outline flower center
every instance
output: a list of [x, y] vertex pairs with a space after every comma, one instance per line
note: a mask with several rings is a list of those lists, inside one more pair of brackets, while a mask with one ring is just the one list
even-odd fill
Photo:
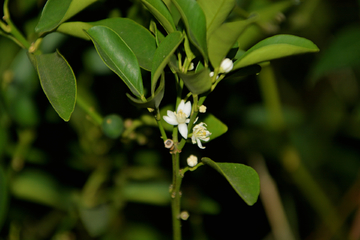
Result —
[[193, 136], [194, 134], [195, 138], [199, 138], [199, 139], [203, 140], [209, 136], [210, 134], [210, 132], [205, 129], [207, 128], [201, 125], [199, 125], [195, 127], [193, 131]]
[[175, 115], [177, 119], [178, 124], [181, 124], [186, 123], [187, 115], [180, 109], [177, 114], [176, 112]]

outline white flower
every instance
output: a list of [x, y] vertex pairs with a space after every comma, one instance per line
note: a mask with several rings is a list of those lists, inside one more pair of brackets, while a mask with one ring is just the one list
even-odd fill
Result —
[[225, 58], [221, 63], [219, 73], [227, 73], [231, 71], [233, 67], [233, 63], [229, 58]]
[[208, 137], [212, 134], [205, 128], [206, 124], [202, 122], [193, 127], [192, 139], [192, 143], [194, 144], [198, 143], [196, 144], [200, 147], [199, 148], [203, 149], [206, 147], [203, 147], [201, 141], [199, 140], [205, 141], [209, 141], [210, 139], [210, 137]]
[[196, 166], [198, 162], [198, 158], [194, 155], [190, 155], [187, 159], [187, 164], [191, 167], [192, 167]]
[[190, 115], [191, 111], [191, 104], [189, 101], [185, 103], [186, 102], [182, 99], [177, 109], [177, 112], [167, 111], [167, 116], [163, 116], [163, 119], [168, 123], [172, 125], [178, 125], [178, 129], [181, 135], [186, 139], [188, 134], [187, 123], [189, 123], [190, 119], [188, 119]]
[[205, 105], [201, 105], [199, 108], [199, 112], [201, 113], [205, 113], [207, 108]]

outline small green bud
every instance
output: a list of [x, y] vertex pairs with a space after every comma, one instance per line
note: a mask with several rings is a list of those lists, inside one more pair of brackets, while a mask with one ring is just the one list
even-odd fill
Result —
[[115, 114], [112, 114], [107, 116], [103, 119], [102, 126], [103, 133], [110, 138], [114, 139], [119, 137], [122, 133], [124, 129], [124, 123], [121, 117]]

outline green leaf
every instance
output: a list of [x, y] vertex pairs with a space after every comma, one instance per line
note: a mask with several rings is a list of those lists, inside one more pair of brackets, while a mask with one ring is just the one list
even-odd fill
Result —
[[74, 74], [70, 66], [63, 56], [57, 51], [55, 53], [38, 55], [35, 56], [38, 74], [42, 88], [54, 109], [64, 121], [69, 121], [71, 115], [74, 109], [76, 101], [77, 90], [76, 83], [76, 79]]
[[320, 57], [318, 62], [316, 63], [311, 75], [312, 84], [315, 84], [318, 79], [322, 76], [329, 73], [345, 68], [356, 67], [360, 65], [360, 28], [357, 26], [353, 26], [341, 30], [334, 38], [327, 48]]
[[133, 52], [137, 58], [140, 66], [141, 67], [149, 71], [152, 69], [152, 63], [153, 59], [156, 49], [156, 41], [154, 36], [145, 28], [139, 24], [132, 20], [127, 18], [112, 18], [90, 23], [96, 26], [105, 26], [111, 29], [119, 35], [122, 40], [126, 43]]
[[86, 30], [87, 30], [94, 26], [90, 23], [84, 22], [67, 22], [60, 24], [56, 31], [62, 33], [69, 35], [87, 40], [90, 40], [90, 37], [83, 31]]
[[261, 69], [261, 66], [259, 65], [252, 65], [242, 68], [240, 68], [226, 75], [226, 80], [236, 80], [243, 79], [241, 78], [249, 75], [252, 75], [260, 73]]
[[133, 52], [120, 36], [116, 32], [109, 28], [104, 26], [97, 26], [90, 28], [87, 32], [94, 44], [98, 53], [106, 65], [120, 77], [129, 88], [134, 95], [140, 98], [144, 96], [144, 92], [141, 74], [139, 64]]
[[252, 18], [250, 19], [233, 22], [223, 23], [219, 28], [218, 27], [210, 37], [208, 41], [209, 57], [212, 64], [215, 69], [220, 67], [221, 62], [226, 56], [230, 50], [234, 45], [241, 34], [250, 24], [254, 22], [256, 18]]
[[144, 101], [137, 99], [133, 97], [129, 94], [126, 94], [129, 99], [131, 100], [132, 104], [138, 107], [145, 108], [149, 108], [158, 109], [160, 104], [162, 100], [164, 95], [165, 79], [164, 74], [162, 74], [160, 84], [158, 88], [153, 95]]
[[[239, 37], [238, 42], [240, 49], [247, 49], [253, 45], [258, 41], [268, 36], [269, 33], [273, 32], [273, 28], [278, 26], [281, 23], [276, 19], [283, 13], [292, 6], [296, 4], [296, 1], [288, 0], [283, 1], [273, 2], [267, 2], [259, 5], [253, 4], [257, 7], [250, 9], [251, 13], [248, 15], [253, 15], [257, 16], [256, 24], [249, 26], [241, 36]], [[244, 11], [240, 7], [236, 6], [234, 11]]]
[[87, 231], [91, 237], [97, 237], [105, 233], [109, 227], [112, 218], [111, 217], [112, 210], [109, 206], [108, 204], [102, 204], [93, 208], [79, 207], [79, 215], [84, 226]]
[[9, 195], [8, 194], [8, 188], [7, 181], [6, 177], [5, 172], [2, 166], [0, 164], [0, 230], [1, 230], [6, 218], [8, 207], [9, 202], [8, 199]]
[[223, 175], [231, 185], [238, 194], [247, 204], [251, 206], [257, 201], [260, 191], [260, 182], [259, 177], [256, 171], [252, 168], [248, 166], [242, 164], [236, 163], [219, 163], [215, 162], [209, 158], [205, 157], [201, 159], [203, 163], [209, 165]]
[[319, 50], [317, 46], [314, 43], [307, 39], [291, 35], [277, 35], [272, 37], [267, 38], [261, 41], [246, 51], [244, 55], [234, 63], [234, 70], [240, 68], [251, 65], [271, 60], [294, 55], [307, 53], [314, 52], [318, 52]]
[[32, 170], [25, 170], [15, 176], [10, 183], [10, 188], [12, 195], [17, 198], [57, 208], [57, 209], [68, 210], [74, 203], [72, 202], [73, 196], [70, 194], [71, 190], [64, 189], [52, 176], [44, 172]]
[[176, 7], [180, 13], [182, 19], [186, 27], [188, 35], [190, 40], [198, 49], [203, 56], [205, 60], [208, 60], [208, 55], [206, 37], [206, 21], [205, 16], [202, 10], [198, 4], [195, 0], [171, 0]]
[[185, 74], [180, 72], [178, 73], [181, 78], [184, 82], [186, 86], [189, 90], [191, 92], [194, 94], [198, 94], [198, 95], [206, 92], [210, 90], [212, 85], [211, 78], [209, 75], [210, 72], [208, 68], [205, 68], [196, 73], [192, 72], [188, 73]]
[[63, 22], [70, 18], [97, 0], [60, 0], [62, 1], [56, 0], [48, 0], [45, 5], [42, 12], [40, 19], [35, 29], [36, 32], [41, 33], [48, 32], [53, 30]]
[[234, 7], [235, 5], [235, 0], [197, 0], [198, 3], [202, 9], [204, 13], [206, 18], [207, 34], [207, 38], [208, 40], [214, 30], [218, 28], [221, 24], [223, 24], [226, 19]]
[[89, 36], [83, 31], [89, 29], [94, 26], [105, 26], [111, 29], [118, 34], [121, 38], [128, 46], [133, 52], [137, 58], [140, 66], [144, 69], [150, 71], [151, 69], [153, 57], [156, 50], [156, 41], [153, 35], [145, 28], [139, 24], [132, 20], [127, 18], [111, 18], [93, 22], [74, 22], [64, 23], [60, 25], [57, 31], [77, 37], [84, 38], [82, 39], [90, 40]]
[[158, 79], [163, 71], [163, 70], [170, 60], [171, 57], [174, 53], [183, 40], [183, 36], [181, 32], [176, 31], [166, 36], [166, 38], [162, 40], [154, 55], [151, 74], [151, 92], [154, 93]]
[[158, 205], [167, 205], [169, 202], [169, 186], [168, 182], [156, 182], [152, 181], [144, 182], [129, 182], [124, 186], [122, 193], [122, 197], [127, 201], [144, 203]]
[[208, 131], [211, 132], [210, 139], [210, 141], [222, 135], [227, 132], [228, 128], [226, 125], [213, 115], [211, 114], [206, 114], [205, 118], [202, 118], [201, 121], [207, 124], [206, 125]]
[[152, 14], [159, 22], [169, 34], [176, 30], [176, 28], [172, 18], [171, 14], [164, 3], [160, 0], [142, 0], [143, 3]]

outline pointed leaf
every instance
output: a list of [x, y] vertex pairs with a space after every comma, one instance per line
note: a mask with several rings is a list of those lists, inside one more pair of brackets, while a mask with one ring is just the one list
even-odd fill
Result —
[[127, 18], [112, 18], [90, 23], [96, 26], [106, 26], [111, 29], [118, 34], [121, 38], [129, 47], [133, 52], [137, 58], [140, 66], [146, 70], [150, 71], [151, 70], [153, 58], [156, 50], [156, 42], [155, 37], [151, 34], [149, 30], [132, 20]]
[[207, 127], [206, 125], [208, 131], [211, 132], [210, 139], [210, 141], [222, 135], [227, 132], [228, 128], [226, 125], [213, 115], [211, 114], [206, 114], [205, 118], [202, 118], [201, 121], [202, 122], [206, 123]]
[[291, 35], [278, 35], [271, 37], [267, 38], [261, 41], [252, 47], [239, 59], [234, 63], [234, 69], [236, 69], [247, 66], [271, 60], [289, 56], [294, 55], [307, 53], [312, 52], [318, 52], [319, 50], [317, 46], [314, 43], [307, 39]]
[[171, 0], [176, 7], [180, 13], [182, 19], [186, 27], [187, 31], [189, 37], [191, 42], [195, 45], [203, 56], [205, 60], [208, 60], [208, 55], [206, 39], [206, 21], [205, 16], [202, 10], [198, 4], [195, 0]]
[[159, 22], [164, 28], [168, 33], [170, 33], [176, 30], [176, 28], [172, 18], [171, 14], [164, 3], [160, 0], [142, 0], [143, 3], [152, 14]]
[[226, 19], [232, 10], [235, 6], [235, 0], [197, 0], [198, 3], [202, 9], [204, 13], [206, 18], [207, 28], [207, 39], [209, 39], [214, 30], [218, 28], [221, 24], [223, 24]]
[[149, 108], [158, 109], [160, 104], [162, 100], [164, 95], [165, 79], [164, 74], [162, 74], [160, 84], [158, 88], [155, 92], [153, 96], [152, 96], [145, 100], [147, 101], [142, 101], [133, 97], [129, 94], [126, 94], [129, 99], [130, 99], [132, 104], [138, 107], [143, 108]]
[[107, 27], [103, 26], [96, 26], [91, 28], [87, 31], [97, 50], [100, 56], [106, 65], [120, 77], [129, 88], [134, 95], [140, 98], [144, 95], [144, 92], [141, 74], [139, 65], [135, 55], [129, 47], [117, 33], [111, 29]]
[[41, 85], [45, 93], [51, 104], [55, 110], [64, 121], [69, 121], [71, 115], [74, 109], [76, 101], [77, 90], [76, 83], [76, 79], [74, 74], [70, 66], [63, 56], [57, 51], [57, 52], [50, 54], [35, 55], [38, 74], [39, 76]]
[[260, 182], [259, 177], [256, 171], [252, 168], [248, 166], [242, 164], [236, 163], [219, 163], [215, 162], [209, 158], [205, 157], [201, 159], [203, 163], [209, 165], [223, 175], [231, 185], [238, 194], [247, 204], [251, 206], [257, 201], [260, 191]]
[[182, 73], [180, 72], [178, 73], [181, 78], [184, 82], [186, 86], [189, 90], [191, 92], [194, 94], [201, 94], [206, 92], [210, 90], [212, 85], [211, 78], [209, 75], [210, 72], [208, 68], [205, 68], [200, 71], [196, 73], [190, 72], [192, 73]]
[[57, 30], [57, 31], [77, 37], [84, 38], [82, 39], [90, 40], [89, 36], [83, 31], [89, 29], [94, 26], [105, 26], [111, 29], [118, 34], [133, 52], [137, 58], [140, 66], [144, 69], [150, 71], [151, 69], [153, 57], [156, 50], [156, 41], [153, 35], [145, 28], [139, 24], [132, 20], [127, 18], [111, 18], [93, 22], [70, 22], [61, 24]]
[[176, 31], [166, 36], [166, 38], [162, 40], [154, 55], [151, 74], [151, 89], [152, 93], [154, 92], [156, 85], [157, 81], [163, 70], [178, 47], [183, 40], [183, 36], [181, 32]]
[[167, 7], [170, 12], [172, 16], [173, 22], [174, 20], [174, 22], [176, 26], [181, 18], [181, 16], [178, 10], [174, 4], [173, 5], [172, 0], [162, 0]]
[[42, 12], [40, 19], [34, 31], [41, 33], [48, 32], [53, 30], [62, 23], [82, 10], [97, 0], [64, 0], [60, 1], [56, 0], [48, 0], [45, 5]]
[[210, 37], [208, 41], [209, 57], [212, 64], [215, 69], [220, 67], [221, 62], [226, 56], [230, 50], [234, 45], [241, 34], [250, 24], [254, 22], [256, 18], [252, 18], [250, 19], [233, 22], [223, 23], [219, 28], [218, 27]]

